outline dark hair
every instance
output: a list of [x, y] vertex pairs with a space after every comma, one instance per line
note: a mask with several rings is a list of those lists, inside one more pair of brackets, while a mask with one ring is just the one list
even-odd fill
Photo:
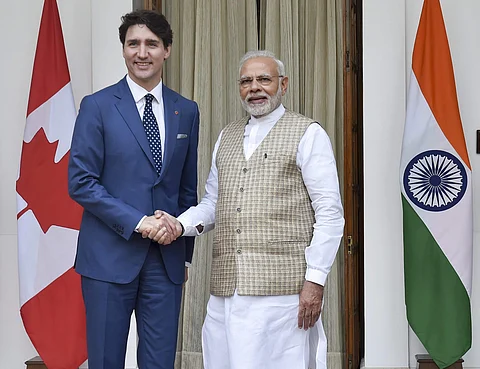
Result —
[[122, 23], [119, 28], [119, 37], [123, 46], [125, 43], [126, 34], [130, 26], [139, 25], [145, 25], [157, 36], [162, 40], [165, 48], [171, 45], [173, 40], [173, 34], [170, 25], [163, 14], [148, 10], [138, 10], [128, 13], [121, 17]]

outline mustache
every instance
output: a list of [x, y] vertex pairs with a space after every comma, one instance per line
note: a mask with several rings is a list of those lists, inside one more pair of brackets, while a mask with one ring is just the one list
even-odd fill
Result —
[[245, 99], [246, 101], [250, 101], [253, 98], [269, 98], [269, 95], [265, 93], [258, 93], [254, 94], [247, 94], [246, 98]]

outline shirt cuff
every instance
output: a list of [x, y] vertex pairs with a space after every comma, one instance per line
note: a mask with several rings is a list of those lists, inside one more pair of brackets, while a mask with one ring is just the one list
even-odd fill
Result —
[[197, 228], [198, 225], [204, 226], [204, 224], [205, 223], [201, 222], [193, 226], [189, 225], [185, 225], [185, 224], [181, 222], [182, 225], [184, 229], [184, 234], [183, 232], [182, 236], [192, 237], [195, 236], [199, 236], [203, 234], [204, 232], [204, 227], [202, 232], [199, 232]]
[[327, 274], [322, 271], [318, 269], [315, 269], [311, 267], [307, 266], [305, 277], [306, 280], [320, 285], [323, 286], [325, 285]]
[[185, 262], [185, 266], [188, 268], [190, 268], [192, 264], [189, 262]]
[[138, 231], [140, 227], [140, 226], [144, 220], [147, 216], [145, 214], [138, 223], [134, 230], [135, 232], [139, 233], [139, 231]]

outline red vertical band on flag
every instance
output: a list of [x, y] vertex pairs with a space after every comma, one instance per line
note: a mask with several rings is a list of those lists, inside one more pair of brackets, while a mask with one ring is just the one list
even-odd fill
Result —
[[39, 32], [31, 83], [29, 101], [27, 111], [27, 116], [50, 98], [66, 85], [70, 80], [63, 35], [56, 0], [45, 0]]
[[74, 270], [72, 268], [54, 281], [22, 306], [21, 314], [27, 333], [36, 349], [44, 362], [49, 369], [77, 369], [86, 359], [86, 351], [85, 311], [81, 294], [80, 277]]
[[471, 169], [464, 136], [458, 105], [452, 61], [444, 22], [439, 0], [425, 0], [421, 15], [413, 53], [412, 67], [422, 92], [438, 124], [448, 140], [467, 166]]

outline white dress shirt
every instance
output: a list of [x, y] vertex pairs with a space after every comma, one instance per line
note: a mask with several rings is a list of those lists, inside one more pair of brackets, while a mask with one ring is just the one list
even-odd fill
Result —
[[130, 90], [133, 96], [138, 111], [141, 119], [143, 119], [143, 115], [146, 101], [145, 97], [147, 94], [151, 94], [155, 97], [152, 101], [152, 109], [156, 119], [159, 128], [160, 134], [161, 144], [162, 158], [164, 157], [165, 135], [165, 123], [164, 114], [163, 95], [162, 91], [163, 85], [162, 81], [153, 89], [150, 91], [148, 91], [136, 83], [127, 75], [126, 79]]
[[[327, 277], [335, 258], [343, 232], [344, 220], [339, 188], [336, 164], [330, 140], [325, 131], [319, 124], [313, 123], [306, 130], [299, 144], [297, 153], [296, 164], [302, 174], [303, 180], [309, 194], [315, 214], [315, 221], [313, 235], [310, 245], [306, 248], [305, 255], [307, 265], [306, 280], [324, 285]], [[222, 130], [214, 148], [211, 168], [205, 187], [205, 194], [201, 201], [196, 207], [192, 207], [177, 218], [185, 228], [184, 236], [194, 236], [199, 234], [195, 226], [200, 224], [204, 226], [203, 233], [212, 230], [215, 224], [215, 209], [218, 196], [218, 173], [216, 163], [216, 155], [222, 135]], [[245, 128], [244, 139], [244, 153], [247, 161], [279, 119], [283, 116], [285, 109], [281, 104], [276, 110], [266, 116], [258, 118], [251, 117]]]

